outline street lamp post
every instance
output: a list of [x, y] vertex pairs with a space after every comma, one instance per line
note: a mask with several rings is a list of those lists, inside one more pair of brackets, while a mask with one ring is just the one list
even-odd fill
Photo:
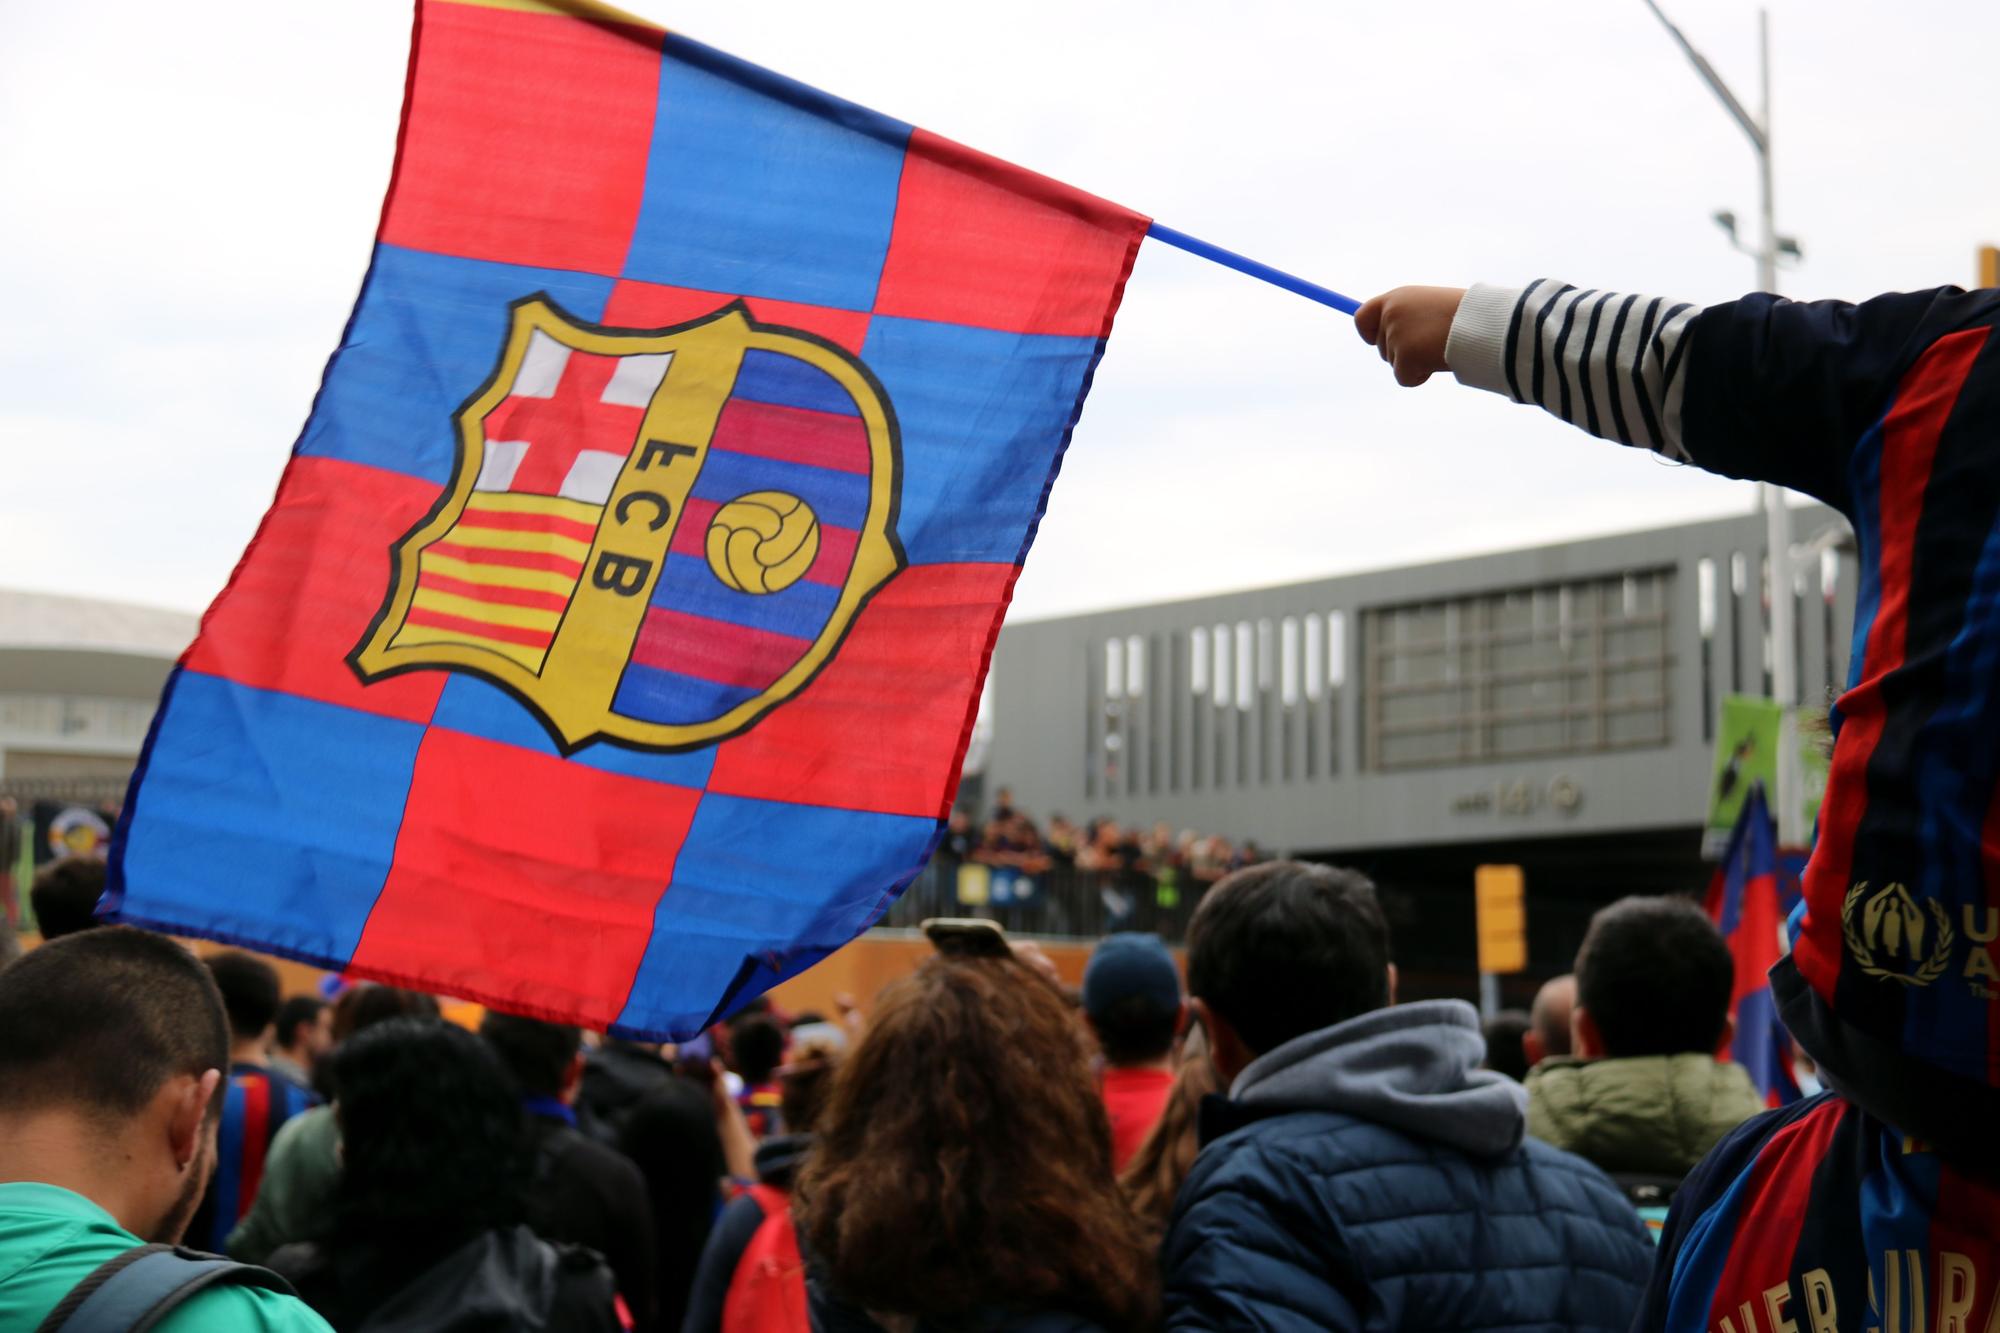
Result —
[[[1797, 240], [1779, 236], [1775, 228], [1770, 123], [1770, 69], [1767, 10], [1759, 9], [1760, 98], [1758, 115], [1752, 116], [1715, 70], [1653, 0], [1644, 0], [1711, 90], [1748, 137], [1758, 158], [1760, 193], [1759, 243], [1752, 250], [1737, 239], [1734, 214], [1721, 211], [1714, 216], [1736, 247], [1756, 258], [1758, 290], [1775, 293], [1780, 255], [1799, 256]], [[1772, 695], [1779, 704], [1788, 707], [1798, 704], [1794, 587], [1790, 514], [1782, 486], [1759, 482], [1759, 494], [1766, 521]], [[1783, 845], [1801, 845], [1807, 833], [1800, 826], [1798, 754], [1789, 726], [1779, 757], [1778, 833]]]

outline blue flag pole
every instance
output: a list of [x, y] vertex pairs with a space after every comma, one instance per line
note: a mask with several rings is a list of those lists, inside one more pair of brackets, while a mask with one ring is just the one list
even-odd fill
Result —
[[1358, 310], [1360, 303], [1346, 295], [1199, 239], [1154, 221], [1149, 227], [1148, 235], [1165, 243], [1336, 309], [1351, 316]]

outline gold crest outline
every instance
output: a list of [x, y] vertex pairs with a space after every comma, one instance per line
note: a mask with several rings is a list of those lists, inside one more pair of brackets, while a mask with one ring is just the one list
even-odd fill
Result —
[[[908, 564], [897, 532], [902, 470], [900, 427], [886, 390], [864, 362], [837, 344], [807, 330], [758, 322], [740, 298], [698, 318], [662, 328], [638, 330], [596, 324], [573, 317], [544, 292], [510, 302], [508, 331], [501, 355], [488, 379], [452, 414], [457, 441], [453, 474], [430, 511], [390, 547], [391, 577], [384, 601], [346, 661], [363, 684], [421, 670], [458, 671], [486, 680], [513, 696], [539, 723], [565, 757], [601, 740], [640, 750], [671, 753], [706, 747], [744, 732], [809, 685], [835, 656], [867, 603]], [[416, 589], [420, 551], [448, 533], [463, 513], [485, 460], [484, 418], [510, 393], [534, 332], [545, 332], [569, 349], [608, 356], [684, 351], [676, 343], [717, 327], [741, 342], [735, 353], [763, 349], [802, 360], [830, 375], [854, 400], [866, 429], [870, 453], [869, 500], [847, 580], [827, 621], [808, 649], [769, 688], [711, 720], [687, 724], [650, 723], [614, 714], [608, 694], [597, 708], [552, 710], [542, 675], [494, 652], [467, 644], [390, 645], [409, 614]], [[615, 487], [585, 562], [586, 581], [618, 493]], [[664, 553], [636, 599], [642, 613], [664, 565]], [[619, 480], [624, 482], [646, 431], [634, 438]], [[633, 645], [629, 643], [613, 674], [622, 673]], [[664, 380], [647, 418], [668, 391]]]

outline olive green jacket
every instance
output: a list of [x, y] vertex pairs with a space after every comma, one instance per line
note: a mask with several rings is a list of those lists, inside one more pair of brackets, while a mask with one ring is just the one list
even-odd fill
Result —
[[1528, 1133], [1553, 1145], [1578, 1154], [1610, 1173], [1684, 1176], [1726, 1133], [1766, 1107], [1743, 1067], [1699, 1053], [1588, 1061], [1558, 1058], [1543, 1062], [1528, 1075]]

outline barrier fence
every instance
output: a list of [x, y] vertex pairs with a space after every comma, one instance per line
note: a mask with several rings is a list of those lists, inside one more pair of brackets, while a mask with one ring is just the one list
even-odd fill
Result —
[[1198, 898], [1212, 882], [1171, 870], [1161, 876], [1141, 871], [1095, 871], [1060, 865], [1035, 873], [938, 854], [908, 888], [880, 924], [887, 927], [913, 928], [929, 917], [981, 917], [997, 921], [1012, 934], [1091, 939], [1119, 931], [1148, 931], [1173, 944], [1181, 941]]

